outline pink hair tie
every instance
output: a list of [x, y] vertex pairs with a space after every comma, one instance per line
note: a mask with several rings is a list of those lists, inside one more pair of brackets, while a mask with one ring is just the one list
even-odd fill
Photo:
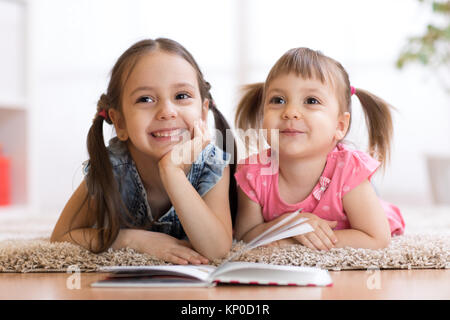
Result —
[[104, 118], [106, 121], [108, 118], [108, 117], [105, 109], [101, 109], [98, 113], [98, 116], [100, 116]]
[[351, 91], [351, 95], [354, 95], [356, 91], [356, 89], [352, 86], [350, 86]]

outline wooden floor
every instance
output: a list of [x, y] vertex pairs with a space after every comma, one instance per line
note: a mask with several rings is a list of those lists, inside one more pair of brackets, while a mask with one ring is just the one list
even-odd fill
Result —
[[89, 284], [105, 277], [105, 274], [93, 273], [79, 273], [81, 289], [69, 289], [67, 284], [73, 286], [76, 282], [73, 274], [59, 273], [30, 273], [26, 274], [0, 273], [0, 299], [12, 299], [16, 300], [27, 299], [43, 299], [47, 300], [60, 299], [94, 300], [137, 299], [166, 300], [288, 300], [334, 299], [450, 299], [450, 270], [422, 269], [424, 270], [384, 270], [380, 271], [366, 270], [330, 272], [333, 282], [333, 287], [277, 287], [255, 286], [234, 286], [230, 285], [207, 288], [114, 288], [91, 288]]

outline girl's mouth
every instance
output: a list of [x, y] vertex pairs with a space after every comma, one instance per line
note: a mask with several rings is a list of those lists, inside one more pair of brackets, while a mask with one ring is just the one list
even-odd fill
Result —
[[306, 133], [305, 132], [300, 130], [294, 129], [293, 129], [287, 128], [289, 129], [285, 129], [278, 131], [282, 134], [289, 136], [296, 136], [302, 134]]
[[158, 141], [178, 141], [182, 138], [182, 134], [187, 131], [185, 130], [187, 129], [175, 128], [165, 128], [167, 129], [162, 129], [155, 131], [151, 132], [150, 135]]

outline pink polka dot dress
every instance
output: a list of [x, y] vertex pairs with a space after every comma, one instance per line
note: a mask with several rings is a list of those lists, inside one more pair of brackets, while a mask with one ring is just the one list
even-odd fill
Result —
[[[366, 179], [370, 179], [381, 163], [363, 152], [350, 149], [343, 144], [338, 144], [334, 150], [328, 154], [325, 168], [317, 184], [306, 198], [300, 202], [293, 204], [286, 203], [281, 199], [278, 188], [278, 172], [267, 174], [270, 163], [261, 160], [261, 156], [257, 154], [251, 156], [240, 163], [235, 174], [236, 182], [243, 192], [252, 200], [260, 204], [265, 222], [272, 220], [283, 214], [302, 208], [304, 212], [310, 212], [325, 220], [338, 222], [335, 230], [351, 228], [343, 207], [343, 198], [345, 194], [357, 186]], [[391, 235], [400, 235], [404, 233], [405, 224], [399, 209], [394, 205], [380, 199], [380, 203], [385, 211], [390, 225]], [[270, 156], [269, 148], [265, 157]]]

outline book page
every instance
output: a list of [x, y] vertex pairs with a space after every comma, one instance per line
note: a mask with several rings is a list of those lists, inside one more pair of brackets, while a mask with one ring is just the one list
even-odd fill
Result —
[[263, 232], [241, 248], [238, 252], [236, 252], [229, 257], [220, 264], [211, 276], [214, 276], [214, 273], [218, 272], [223, 266], [233, 259], [247, 251], [257, 247], [261, 245], [270, 243], [274, 241], [298, 235], [310, 232], [314, 230], [309, 224], [305, 223], [308, 219], [306, 218], [302, 218], [295, 220], [295, 218], [298, 218], [302, 209], [299, 209], [291, 214], [286, 214], [286, 217], [268, 229]]
[[302, 223], [308, 219], [306, 218], [302, 218], [288, 225], [284, 228], [278, 232], [271, 234], [261, 239], [251, 246], [250, 249], [273, 242], [279, 240], [307, 233], [314, 231], [314, 230], [309, 223]]
[[285, 238], [290, 237], [304, 233], [306, 233], [302, 231], [307, 231], [312, 229], [312, 227], [305, 229], [298, 229], [299, 233], [291, 232], [292, 235], [288, 236], [282, 236], [284, 232], [295, 227], [296, 226], [301, 224], [308, 220], [307, 218], [294, 219], [298, 218], [302, 210], [303, 209], [299, 209], [294, 212], [290, 214], [284, 214], [286, 217], [256, 237], [247, 244], [249, 250], [250, 249], [262, 245], [262, 243], [266, 244], [274, 241], [275, 237], [279, 240]]
[[243, 262], [229, 262], [211, 276], [210, 281], [228, 283], [234, 283], [268, 285], [266, 284], [279, 285], [313, 285], [324, 286], [332, 284], [332, 280], [327, 270], [312, 267], [290, 266], [266, 264], [261, 263]]
[[161, 266], [122, 266], [104, 267], [99, 270], [103, 272], [108, 272], [115, 273], [116, 276], [120, 276], [121, 274], [132, 275], [167, 275], [186, 276], [195, 278], [203, 281], [207, 281], [209, 276], [217, 267], [210, 265], [167, 265]]

